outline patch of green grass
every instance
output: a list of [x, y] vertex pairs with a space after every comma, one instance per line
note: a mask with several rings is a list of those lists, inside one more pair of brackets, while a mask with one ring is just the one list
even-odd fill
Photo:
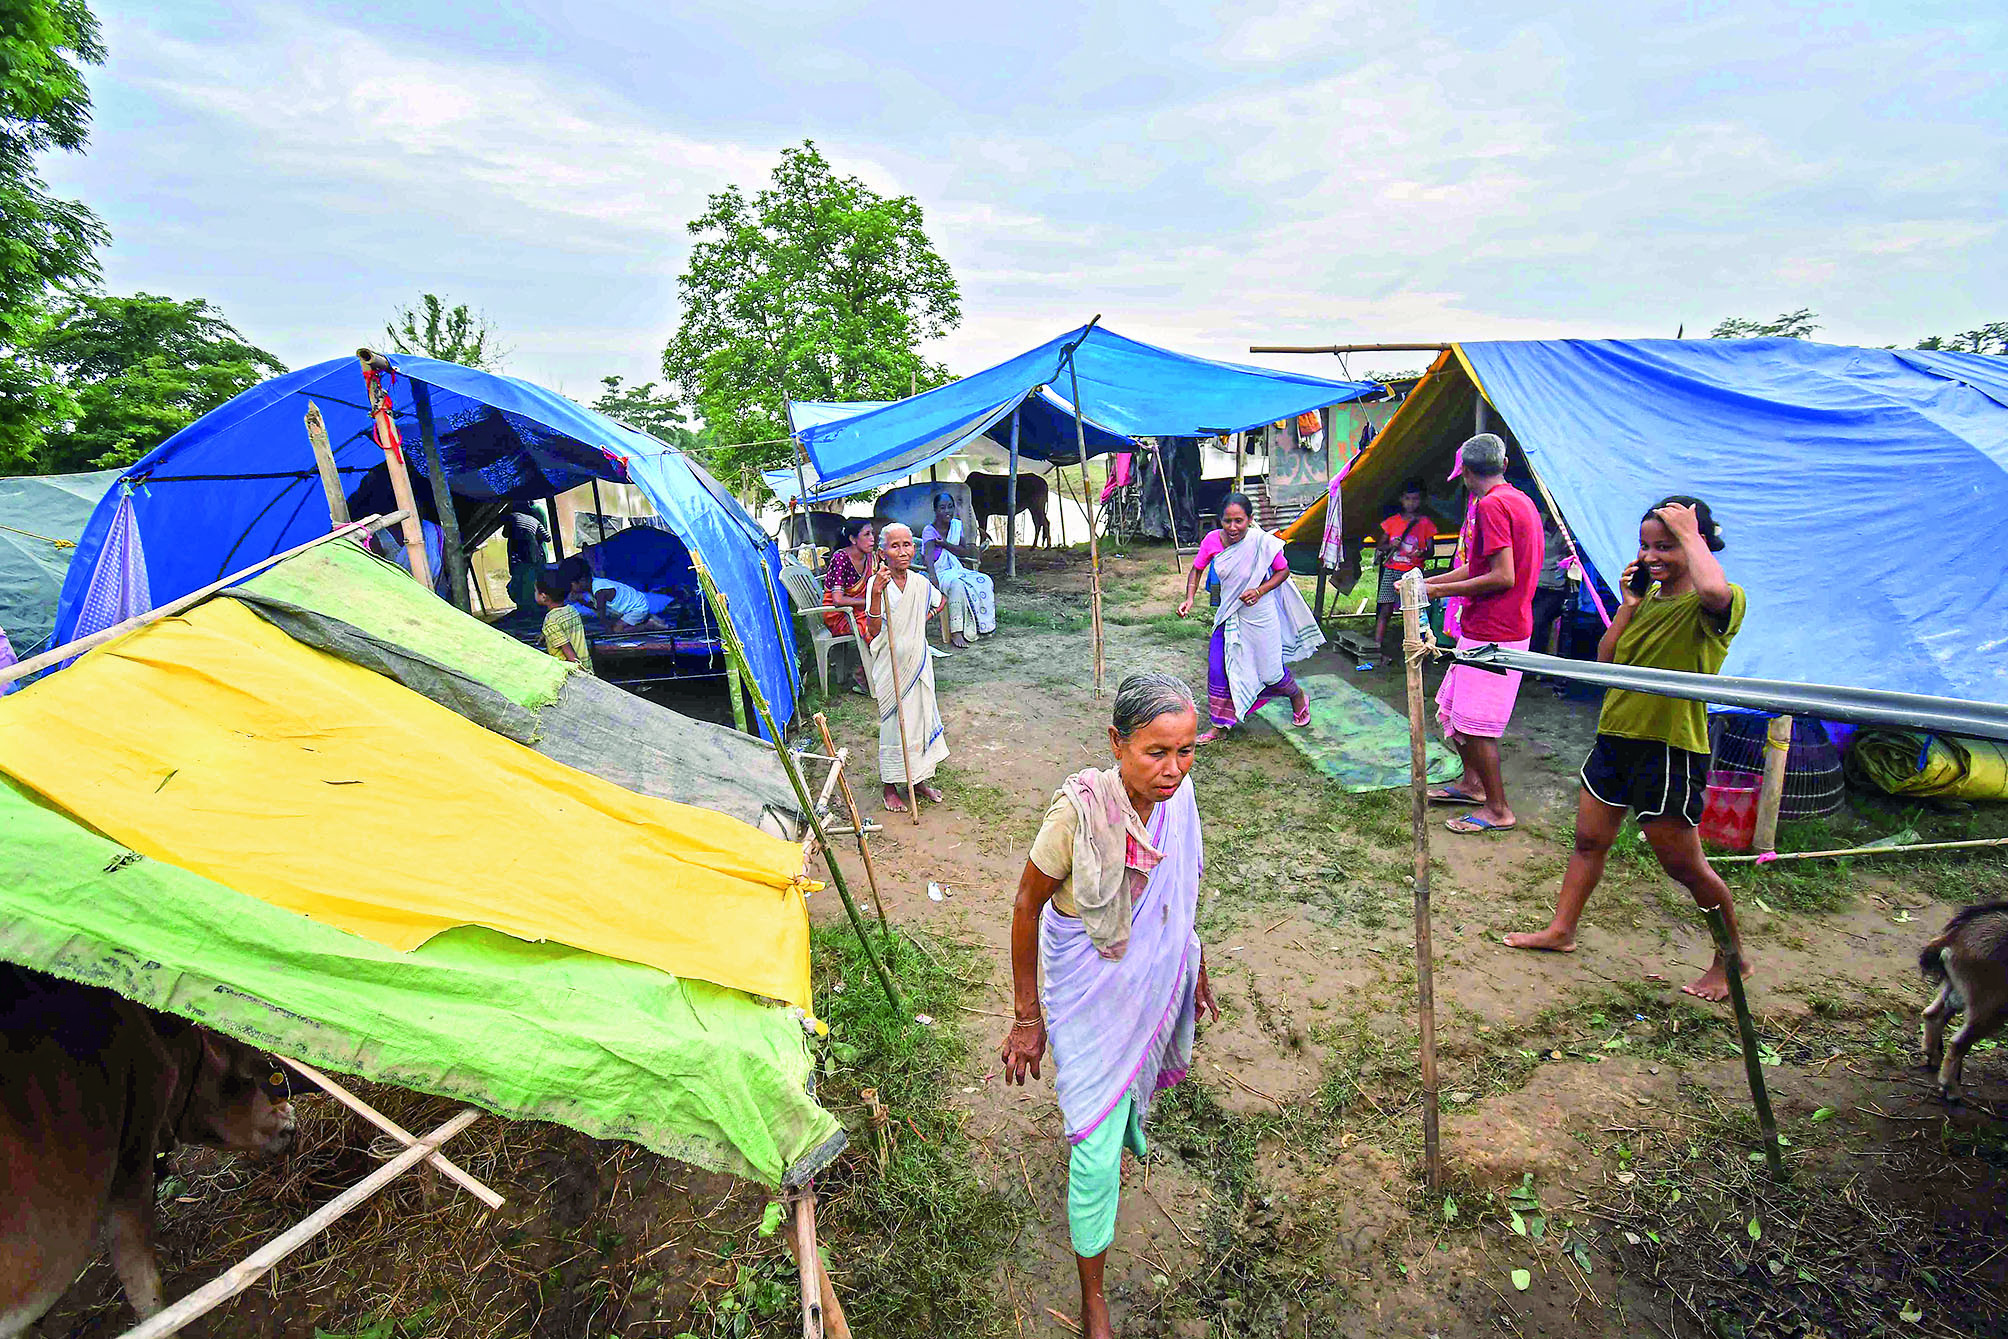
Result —
[[[815, 930], [816, 1005], [830, 1025], [818, 1098], [845, 1122], [851, 1146], [835, 1166], [818, 1177], [824, 1242], [843, 1271], [846, 1296], [865, 1300], [872, 1333], [937, 1335], [965, 1339], [1000, 1335], [1007, 1327], [993, 1285], [994, 1273], [1020, 1225], [1020, 1210], [1010, 1198], [978, 1180], [970, 1159], [964, 1114], [947, 1101], [947, 1079], [967, 1061], [967, 1047], [954, 1024], [976, 956], [951, 949], [929, 950], [902, 936], [874, 937], [904, 997], [905, 1010], [894, 1012], [848, 926]], [[885, 1120], [876, 1120], [865, 1090], [870, 1090]], [[916, 1013], [934, 1018], [932, 1027], [914, 1022]]]
[[997, 622], [1000, 627], [1015, 627], [1065, 633], [1076, 633], [1089, 628], [1090, 620], [1088, 614], [1067, 612], [1038, 608], [1000, 608], [997, 612]]

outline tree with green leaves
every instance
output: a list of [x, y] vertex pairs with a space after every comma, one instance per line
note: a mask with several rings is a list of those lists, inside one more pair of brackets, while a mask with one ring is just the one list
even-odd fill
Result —
[[1737, 317], [1724, 318], [1710, 333], [1711, 339], [1774, 337], [1808, 339], [1821, 327], [1816, 324], [1817, 313], [1809, 309], [1800, 309], [1793, 312], [1783, 313], [1767, 322]]
[[47, 373], [50, 389], [67, 401], [64, 419], [50, 423], [35, 463], [39, 472], [65, 472], [126, 466], [217, 405], [286, 368], [273, 355], [246, 342], [221, 312], [202, 299], [184, 301], [143, 293], [128, 297], [81, 293], [56, 310], [36, 332], [29, 351]]
[[697, 240], [678, 283], [682, 320], [663, 354], [663, 372], [680, 389], [682, 404], [701, 418], [721, 445], [713, 454], [714, 467], [729, 476], [789, 462], [787, 399], [819, 400], [895, 399], [951, 380], [944, 366], [921, 357], [921, 344], [954, 328], [960, 321], [960, 294], [951, 270], [926, 235], [921, 207], [911, 196], [883, 196], [855, 177], [838, 177], [812, 141], [784, 151], [768, 186], [749, 198], [737, 185], [712, 195], [689, 231]]
[[2008, 321], [1994, 321], [1975, 329], [1950, 336], [1930, 336], [1920, 341], [1915, 347], [1921, 350], [1956, 351], [2008, 357]]
[[392, 352], [420, 355], [477, 369], [499, 371], [509, 351], [502, 347], [490, 322], [463, 303], [449, 306], [435, 294], [423, 293], [417, 308], [399, 307], [385, 329], [385, 339]]
[[30, 347], [49, 322], [51, 292], [92, 282], [99, 273], [94, 250], [109, 237], [98, 218], [81, 204], [51, 197], [36, 169], [35, 155], [49, 150], [81, 152], [89, 138], [91, 102], [83, 67], [104, 61], [98, 23], [82, 0], [7, 0], [0, 18], [0, 473], [31, 469], [44, 452], [49, 424], [62, 421], [74, 408]]

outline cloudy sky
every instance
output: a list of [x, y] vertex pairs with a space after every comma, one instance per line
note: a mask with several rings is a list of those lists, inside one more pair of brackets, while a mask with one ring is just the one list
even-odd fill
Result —
[[606, 372], [652, 378], [672, 327], [688, 221], [722, 184], [759, 185], [783, 147], [812, 137], [842, 170], [916, 199], [963, 288], [965, 323], [934, 352], [967, 373], [1102, 312], [1113, 329], [1197, 353], [1248, 360], [1248, 344], [1695, 333], [1724, 317], [1813, 307], [1834, 342], [1900, 343], [2008, 317], [2003, 212], [2008, 152], [2008, 9], [1970, 3], [1403, 4], [1316, 0], [1266, 4], [772, 4], [757, 0], [516, 0], [505, 4], [99, 3], [111, 56], [95, 76], [96, 134], [88, 157], [50, 160], [48, 177], [98, 210], [113, 231], [107, 285], [216, 301], [248, 336], [293, 366], [337, 355], [376, 335], [393, 306], [429, 289], [484, 310], [513, 350], [509, 371], [582, 395]]

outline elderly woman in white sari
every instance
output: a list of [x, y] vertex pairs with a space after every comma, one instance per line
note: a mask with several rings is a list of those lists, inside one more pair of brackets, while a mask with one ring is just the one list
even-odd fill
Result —
[[1144, 1123], [1155, 1093], [1181, 1081], [1190, 1065], [1197, 1020], [1218, 1017], [1194, 924], [1204, 851], [1190, 779], [1199, 716], [1190, 689], [1174, 675], [1151, 673], [1125, 677], [1117, 691], [1109, 737], [1114, 767], [1077, 772], [1056, 792], [1019, 881], [1010, 931], [1015, 1020], [1000, 1049], [1007, 1083], [1037, 1078], [1050, 1040], [1057, 1097], [1070, 1150], [1067, 1214], [1082, 1292], [1080, 1323], [1085, 1339], [1110, 1339], [1112, 1332], [1103, 1286], [1104, 1263], [1115, 1233], [1123, 1149], [1145, 1156]]
[[923, 531], [924, 562], [949, 602], [951, 641], [959, 650], [969, 647], [971, 635], [991, 635], [996, 628], [994, 583], [990, 577], [962, 563], [961, 558], [971, 555], [974, 546], [965, 543], [953, 496], [944, 492], [934, 497], [934, 519]]
[[1287, 698], [1293, 706], [1293, 724], [1302, 727], [1310, 722], [1308, 698], [1286, 666], [1307, 656], [1325, 639], [1313, 615], [1292, 582], [1281, 540], [1253, 522], [1253, 506], [1245, 495], [1231, 492], [1222, 504], [1220, 528], [1206, 535], [1189, 572], [1185, 596], [1177, 611], [1182, 619], [1190, 614], [1200, 581], [1210, 563], [1221, 589], [1209, 646], [1208, 692], [1211, 727], [1197, 738], [1200, 745], [1212, 743], [1272, 698]]
[[944, 596], [912, 565], [917, 548], [910, 528], [894, 522], [885, 529], [880, 544], [883, 560], [871, 581], [864, 625], [870, 662], [870, 678], [879, 713], [879, 771], [883, 784], [885, 809], [894, 812], [908, 811], [900, 792], [910, 779], [917, 798], [938, 804], [944, 795], [930, 780], [949, 753], [936, 698], [933, 667], [925, 637], [928, 618], [941, 607]]

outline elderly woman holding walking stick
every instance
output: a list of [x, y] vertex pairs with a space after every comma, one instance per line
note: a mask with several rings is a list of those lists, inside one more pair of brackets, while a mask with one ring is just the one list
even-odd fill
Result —
[[1196, 1021], [1218, 1016], [1195, 929], [1198, 888], [1203, 862], [1200, 822], [1189, 779], [1199, 718], [1190, 689], [1172, 674], [1132, 674], [1119, 684], [1108, 738], [1114, 766], [1077, 772], [1056, 793], [1020, 878], [1010, 932], [1015, 1020], [1000, 1049], [1008, 1083], [1037, 1078], [1050, 1040], [1057, 1093], [1070, 1150], [1068, 1216], [1082, 1293], [1080, 1323], [1086, 1339], [1110, 1339], [1112, 1332], [1102, 1284], [1105, 1258], [1114, 1236], [1123, 1148], [1145, 1155], [1144, 1121], [1155, 1092], [1179, 1082], [1190, 1065]]
[[879, 713], [879, 767], [887, 811], [908, 813], [908, 801], [899, 794], [904, 786], [913, 802], [940, 803], [944, 796], [931, 780], [949, 752], [936, 698], [933, 666], [924, 637], [929, 617], [941, 607], [944, 596], [913, 566], [917, 547], [910, 527], [896, 523], [887, 526], [883, 538], [883, 561], [870, 581], [864, 622], [871, 681]]

